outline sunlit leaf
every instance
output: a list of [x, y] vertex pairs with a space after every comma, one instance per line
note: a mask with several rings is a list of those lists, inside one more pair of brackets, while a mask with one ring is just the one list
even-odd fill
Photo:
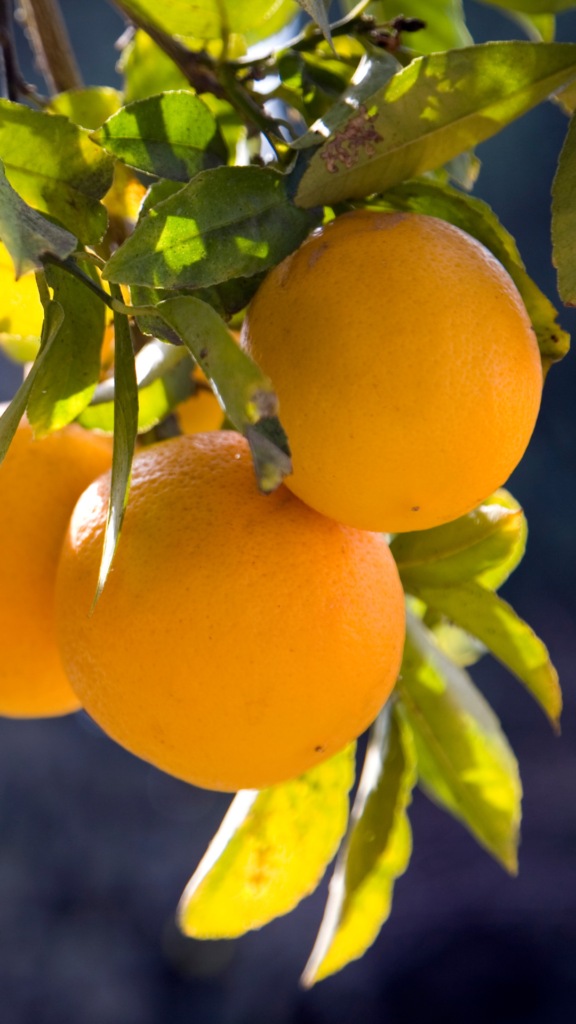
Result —
[[396, 0], [379, 0], [371, 5], [369, 13], [373, 13], [380, 22], [390, 21], [400, 13], [407, 17], [419, 18], [425, 22], [425, 28], [409, 36], [405, 36], [403, 41], [421, 54], [447, 50], [471, 45], [473, 40], [466, 26], [461, 0], [404, 0], [400, 3]]
[[[68, 425], [87, 406], [98, 382], [100, 367], [100, 354], [105, 328], [105, 307], [101, 300], [80, 281], [59, 267], [50, 265], [46, 269], [46, 279], [64, 313], [64, 321], [54, 341], [49, 354], [45, 357], [37, 374], [35, 383], [27, 408], [27, 416], [37, 439]], [[85, 270], [97, 283], [98, 277], [94, 268], [88, 263]]]
[[524, 683], [548, 715], [553, 724], [557, 724], [562, 706], [562, 698], [557, 673], [550, 660], [547, 649], [528, 624], [522, 620], [506, 602], [492, 591], [473, 581], [449, 587], [415, 586], [411, 580], [411, 590], [430, 607], [442, 613], [454, 622], [480, 639], [493, 654], [514, 674]]
[[2, 99], [0, 103], [0, 157], [3, 161], [7, 179], [22, 199], [34, 208], [55, 218], [72, 231], [83, 243], [92, 244], [98, 242], [106, 229], [107, 216], [105, 207], [99, 202], [112, 184], [113, 159], [91, 140], [87, 131], [70, 122], [67, 117], [33, 110], [21, 104]]
[[310, 214], [294, 206], [286, 195], [283, 177], [274, 170], [255, 167], [222, 167], [200, 173], [186, 186], [171, 197], [155, 206], [139, 223], [134, 233], [109, 261], [103, 275], [106, 280], [138, 285], [169, 288], [178, 287], [196, 288], [214, 285], [232, 278], [250, 276], [273, 267], [287, 255], [296, 249], [319, 219], [319, 214]]
[[277, 33], [295, 17], [298, 9], [292, 0], [252, 0], [248, 3], [244, 0], [165, 0], [160, 4], [155, 0], [123, 0], [123, 8], [142, 17], [150, 24], [170, 34], [194, 37], [199, 40], [219, 39], [223, 32], [223, 16], [227, 23], [226, 27], [230, 33], [245, 36], [248, 42], [252, 43]]
[[236, 161], [238, 144], [247, 137], [247, 128], [239, 114], [229, 102], [211, 93], [202, 93], [200, 98], [208, 107], [214, 115], [228, 151], [228, 164], [234, 165]]
[[13, 360], [20, 362], [34, 361], [39, 348], [44, 312], [39, 296], [35, 278], [31, 272], [16, 280], [13, 262], [5, 246], [0, 243], [0, 349]]
[[117, 68], [123, 74], [125, 102], [129, 103], [170, 90], [177, 90], [190, 88], [188, 80], [175, 64], [151, 38], [147, 33], [139, 29], [123, 51]]
[[522, 30], [529, 39], [535, 42], [550, 42], [554, 41], [556, 32], [556, 17], [552, 14], [528, 14], [518, 11], [510, 10], [506, 12], [509, 16]]
[[332, 44], [330, 28], [329, 14], [329, 10], [331, 6], [332, 0], [297, 0], [301, 7], [305, 10], [321, 29], [327, 41]]
[[[133, 349], [128, 318], [122, 314], [114, 312], [115, 348], [114, 437], [109, 506], [97, 588], [92, 608], [93, 612], [104, 587], [118, 543], [128, 497], [130, 479], [138, 422], [138, 396]], [[122, 302], [120, 288], [112, 285], [112, 296]]]
[[572, 118], [560, 157], [553, 185], [552, 222], [553, 262], [558, 271], [558, 290], [563, 302], [569, 306], [576, 306], [576, 118]]
[[412, 580], [418, 586], [445, 585], [470, 580], [507, 562], [512, 552], [516, 550], [523, 526], [522, 511], [509, 509], [497, 503], [483, 505], [450, 523], [426, 530], [397, 534], [390, 546], [406, 589], [410, 591]]
[[383, 191], [404, 180], [437, 168], [463, 151], [492, 136], [576, 76], [576, 45], [560, 43], [547, 44], [511, 41], [491, 43], [435, 54], [417, 59], [397, 74], [365, 104], [365, 111], [356, 110], [339, 129], [313, 156], [298, 185], [295, 201], [302, 206], [331, 203]]
[[[73, 251], [77, 243], [76, 237], [67, 231], [53, 224], [27, 205], [12, 187], [6, 177], [2, 160], [0, 160], [0, 237], [3, 243], [3, 249], [8, 251], [13, 263], [16, 279], [30, 271], [43, 268], [42, 257], [48, 254], [64, 259]], [[7, 315], [3, 309], [2, 317]]]
[[495, 566], [485, 570], [476, 577], [477, 582], [490, 589], [497, 590], [517, 567], [525, 553], [528, 531], [528, 527], [525, 515], [518, 501], [505, 488], [499, 488], [493, 495], [485, 500], [482, 504], [487, 505], [496, 503], [514, 511], [521, 511], [521, 524], [518, 533], [516, 543], [510, 551], [508, 557]]
[[[137, 355], [135, 362], [138, 391], [138, 433], [146, 432], [154, 427], [173, 411], [175, 407], [192, 395], [195, 387], [191, 376], [195, 364], [184, 346], [177, 346], [156, 340], [143, 347]], [[111, 434], [114, 429], [114, 404], [115, 388], [113, 379], [103, 381], [96, 389], [91, 402], [77, 419], [83, 427]]]
[[464, 668], [477, 663], [488, 651], [487, 647], [473, 635], [448, 621], [443, 616], [439, 616], [437, 621], [429, 627], [439, 648], [457, 665]]
[[410, 728], [396, 709], [392, 713], [389, 704], [380, 714], [372, 728], [363, 771], [346, 835], [339, 852], [320, 931], [302, 978], [305, 988], [339, 970], [352, 960], [360, 957], [373, 942], [390, 912], [395, 879], [406, 870], [412, 849], [411, 832], [406, 812], [416, 776], [415, 754]]
[[501, 262], [512, 278], [522, 297], [536, 334], [545, 371], [550, 364], [563, 358], [569, 349], [570, 337], [556, 322], [557, 312], [552, 304], [527, 274], [513, 238], [500, 222], [489, 206], [481, 200], [461, 193], [447, 185], [424, 180], [411, 180], [403, 183], [388, 191], [374, 203], [370, 201], [369, 206], [389, 210], [399, 210], [417, 212], [439, 217], [461, 228], [484, 244]]
[[337, 849], [348, 820], [348, 794], [354, 780], [354, 743], [344, 751], [298, 778], [262, 791], [242, 791], [238, 793], [198, 868], [184, 891], [178, 910], [179, 925], [186, 934], [200, 939], [211, 939], [233, 937], [261, 927], [277, 916], [286, 914], [317, 886]]
[[115, 89], [105, 86], [98, 86], [68, 90], [53, 97], [50, 102], [50, 108], [53, 112], [66, 116], [73, 122], [81, 127], [92, 131], [97, 129], [114, 114], [119, 110], [122, 104], [122, 94]]
[[199, 172], [226, 163], [227, 151], [215, 118], [204, 102], [188, 91], [165, 93], [134, 102], [122, 108], [90, 136], [106, 150], [136, 169], [165, 178], [186, 183]]
[[196, 298], [183, 296], [165, 300], [157, 307], [159, 313], [186, 345], [212, 386], [229, 420], [248, 440], [252, 453], [256, 475], [260, 489], [265, 493], [275, 490], [292, 470], [287, 437], [277, 417], [278, 401], [271, 383], [249, 356], [239, 347], [221, 319], [212, 307]]
[[457, 666], [438, 649], [426, 628], [408, 611], [406, 642], [400, 680], [398, 685], [407, 718], [413, 732], [417, 754], [419, 780], [430, 795], [466, 825], [479, 841], [513, 874], [517, 869], [517, 851], [520, 816], [521, 787], [516, 759], [494, 713], [465, 671]]
[[0, 417], [0, 466], [5, 457], [21, 420], [26, 410], [26, 406], [34, 385], [37, 374], [42, 367], [44, 359], [50, 354], [52, 345], [64, 318], [62, 307], [56, 301], [50, 301], [46, 308], [42, 334], [41, 347], [33, 366], [12, 400]]

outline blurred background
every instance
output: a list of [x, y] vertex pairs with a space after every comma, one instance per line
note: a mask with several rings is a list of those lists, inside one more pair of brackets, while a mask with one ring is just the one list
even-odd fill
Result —
[[[397, 882], [392, 917], [366, 957], [304, 994], [297, 984], [321, 920], [327, 882], [289, 916], [234, 942], [199, 943], [179, 935], [172, 916], [180, 895], [228, 805], [230, 797], [194, 789], [144, 764], [107, 739], [84, 713], [53, 721], [20, 722], [0, 719], [0, 1021], [5, 1024], [370, 1024], [552, 1024], [573, 1022], [576, 1008], [576, 358], [573, 354], [549, 373], [538, 425], [527, 455], [508, 485], [526, 511], [530, 528], [527, 556], [502, 592], [548, 644], [566, 693], [562, 738], [556, 739], [534, 701], [492, 658], [485, 658], [471, 672], [497, 712], [520, 761], [525, 794], [519, 878], [509, 879], [460, 826], [417, 791], [410, 814], [414, 835], [414, 855], [407, 874]], [[517, 241], [530, 274], [553, 301], [558, 302], [550, 253], [550, 188], [568, 122], [559, 108], [547, 102], [478, 149], [484, 166], [474, 193], [489, 202]], [[113, 45], [125, 26], [105, 0], [60, 0], [86, 84], [120, 85]], [[472, 1], [465, 4], [474, 41], [521, 37], [503, 13]], [[0, 402], [11, 397], [21, 381], [21, 369], [0, 357]], [[576, 41], [576, 12], [558, 18], [558, 39]], [[23, 37], [18, 38], [25, 77], [40, 84]], [[561, 310], [561, 325], [576, 335], [576, 311]]]

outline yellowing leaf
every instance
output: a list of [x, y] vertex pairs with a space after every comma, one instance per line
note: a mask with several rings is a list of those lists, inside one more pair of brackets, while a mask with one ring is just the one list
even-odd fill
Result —
[[178, 909], [179, 926], [187, 935], [204, 939], [230, 938], [261, 927], [276, 917], [287, 913], [318, 885], [344, 834], [348, 818], [348, 793], [353, 783], [355, 743], [347, 749], [299, 778], [260, 792], [242, 790], [235, 798], [206, 854], [185, 890]]
[[16, 280], [13, 262], [6, 248], [0, 242], [0, 348], [10, 357], [21, 362], [32, 361], [35, 357], [39, 348], [44, 312], [39, 296], [34, 273], [27, 274]]
[[359, 958], [372, 943], [390, 912], [395, 879], [405, 871], [412, 851], [411, 831], [406, 812], [416, 776], [415, 752], [410, 729], [404, 718], [388, 705], [381, 712], [372, 729], [361, 779], [346, 837], [340, 849], [319, 934], [302, 978], [305, 987], [341, 969], [351, 960]]
[[440, 652], [426, 627], [408, 610], [406, 644], [398, 687], [408, 720], [413, 732], [417, 751], [419, 779], [428, 793], [470, 829], [480, 843], [512, 873], [517, 871], [517, 851], [520, 816], [521, 786], [516, 759], [494, 713], [466, 673]]

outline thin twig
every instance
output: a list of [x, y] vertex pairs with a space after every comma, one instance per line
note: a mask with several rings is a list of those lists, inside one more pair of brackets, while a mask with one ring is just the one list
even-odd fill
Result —
[[42, 100], [36, 93], [35, 88], [26, 82], [20, 70], [17, 57], [13, 31], [12, 10], [12, 0], [0, 0], [0, 48], [2, 55], [0, 62], [3, 66], [2, 94], [12, 101], [17, 101], [22, 97], [27, 97], [42, 106]]
[[19, 0], [25, 15], [31, 43], [36, 59], [51, 94], [82, 87], [83, 81], [72, 48], [64, 20], [57, 0]]
[[122, 0], [108, 0], [130, 22], [147, 33], [150, 37], [173, 61], [195, 90], [199, 93], [210, 92], [219, 97], [224, 97], [225, 93], [219, 82], [214, 70], [215, 62], [206, 51], [192, 51], [178, 40], [151, 23]]

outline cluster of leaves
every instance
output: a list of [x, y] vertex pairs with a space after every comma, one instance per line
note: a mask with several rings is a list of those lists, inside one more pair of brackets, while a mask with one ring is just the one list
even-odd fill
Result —
[[[38, 438], [71, 422], [114, 434], [111, 500], [97, 597], [103, 588], [118, 543], [137, 437], [157, 427], [192, 390], [191, 370], [198, 365], [211, 383], [230, 425], [248, 437], [261, 490], [270, 492], [290, 470], [290, 452], [272, 384], [230, 335], [266, 272], [292, 252], [315, 226], [356, 207], [417, 211], [446, 219], [480, 240], [508, 270], [523, 298], [539, 342], [544, 371], [566, 354], [570, 340], [556, 322], [556, 310], [530, 278], [511, 237], [486, 204], [468, 195], [480, 168], [473, 148], [539, 103], [553, 97], [570, 114], [576, 102], [576, 45], [554, 43], [554, 18], [571, 0], [491, 0], [517, 20], [528, 40], [473, 45], [459, 0], [404, 0], [401, 15], [394, 0], [361, 3], [330, 26], [326, 0], [299, 0], [313, 18], [292, 38], [255, 57], [247, 48], [289, 28], [300, 10], [292, 0], [164, 0], [113, 0], [135, 29], [122, 54], [124, 94], [106, 87], [68, 90], [30, 107], [10, 99], [0, 100], [0, 271], [5, 286], [0, 343], [12, 357], [34, 364], [0, 422], [0, 461], [25, 411]], [[260, 793], [240, 792], [182, 899], [179, 918], [186, 933], [207, 938], [237, 935], [289, 910], [314, 888], [340, 845], [322, 928], [303, 978], [308, 985], [364, 953], [389, 913], [395, 880], [407, 867], [412, 845], [407, 809], [416, 779], [441, 806], [458, 818], [509, 871], [515, 872], [521, 791], [517, 764], [502, 729], [465, 669], [488, 649], [526, 685], [555, 725], [562, 707], [558, 681], [544, 645], [496, 592], [525, 551], [526, 525], [521, 508], [502, 490], [473, 512], [446, 526], [397, 537], [391, 542], [408, 600], [408, 631], [402, 671], [394, 696], [373, 726], [362, 774], [349, 821], [348, 796], [355, 773], [352, 747], [300, 779]], [[554, 187], [553, 238], [561, 298], [576, 305], [576, 131], [571, 123]], [[114, 325], [114, 376], [101, 354]], [[39, 299], [30, 290], [29, 271], [36, 273]], [[270, 114], [281, 104], [286, 120]]]

